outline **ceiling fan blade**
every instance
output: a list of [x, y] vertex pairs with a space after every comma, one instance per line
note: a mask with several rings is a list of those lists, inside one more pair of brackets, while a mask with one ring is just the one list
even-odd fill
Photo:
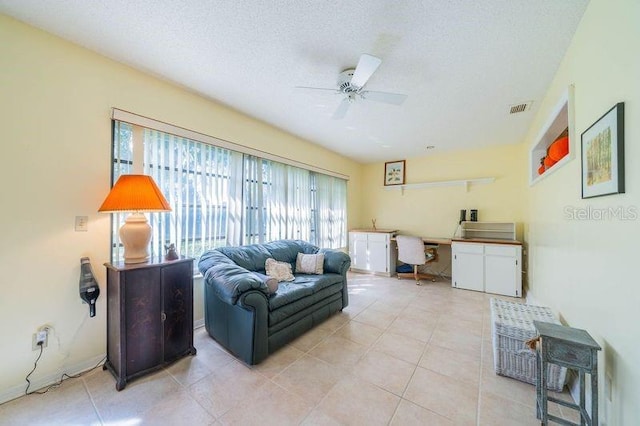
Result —
[[359, 94], [365, 99], [379, 102], [396, 105], [400, 105], [406, 100], [408, 96], [404, 94], [383, 92], [375, 91], [364, 91]]
[[362, 54], [360, 58], [357, 66], [351, 79], [351, 85], [359, 88], [363, 87], [382, 62], [381, 59], [371, 55], [366, 54]]
[[343, 119], [345, 116], [349, 108], [351, 103], [349, 98], [345, 97], [341, 102], [338, 107], [335, 111], [332, 116], [332, 119], [338, 120], [339, 119]]
[[313, 87], [299, 86], [295, 86], [294, 89], [301, 91], [312, 93], [324, 93], [335, 94], [339, 94], [342, 93], [338, 90], [334, 88], [321, 88]]

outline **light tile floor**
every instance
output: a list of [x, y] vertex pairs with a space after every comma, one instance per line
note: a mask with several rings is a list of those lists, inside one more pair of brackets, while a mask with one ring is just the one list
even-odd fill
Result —
[[[509, 425], [538, 425], [535, 415], [535, 386], [497, 375], [493, 372], [489, 299], [495, 296], [450, 288], [450, 282], [425, 282], [419, 287], [412, 281], [350, 273], [349, 280], [350, 306], [272, 355], [258, 366], [249, 367], [228, 354], [201, 327], [195, 334], [196, 356], [185, 358], [156, 373], [131, 382], [120, 392], [116, 391], [113, 376], [98, 369], [45, 394], [28, 396], [0, 405], [0, 425], [165, 425], [290, 425]], [[576, 421], [575, 416], [556, 405], [552, 408], [555, 414]], [[570, 399], [566, 391], [560, 398]]]

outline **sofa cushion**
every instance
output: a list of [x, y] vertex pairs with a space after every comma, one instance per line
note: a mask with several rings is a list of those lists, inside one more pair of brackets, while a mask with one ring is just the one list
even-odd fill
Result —
[[[222, 247], [215, 249], [221, 252], [236, 264], [250, 271], [257, 271], [264, 270], [266, 260], [271, 257], [275, 257], [266, 249], [264, 245], [256, 244], [237, 247]], [[276, 260], [282, 260], [277, 258], [276, 258]]]
[[300, 240], [281, 240], [277, 241], [274, 241], [263, 244], [264, 249], [269, 252], [274, 259], [290, 263], [294, 269], [298, 253], [313, 254], [318, 252], [319, 248], [307, 242]]
[[295, 280], [292, 282], [281, 282], [277, 292], [269, 298], [269, 311], [273, 311], [285, 305], [289, 304], [318, 292], [334, 284], [343, 282], [342, 276], [338, 274], [326, 274], [322, 275], [295, 275]]
[[339, 283], [335, 283], [303, 298], [302, 298], [273, 310], [269, 310], [268, 317], [269, 332], [272, 333], [285, 327], [295, 322], [310, 312], [304, 312], [315, 305], [329, 302], [333, 300], [341, 300], [341, 295], [343, 286], [342, 282]]

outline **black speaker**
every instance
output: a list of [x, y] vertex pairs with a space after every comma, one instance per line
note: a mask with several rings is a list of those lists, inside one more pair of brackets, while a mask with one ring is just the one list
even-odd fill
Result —
[[478, 210], [474, 209], [473, 209], [471, 210], [470, 211], [470, 221], [476, 222], [478, 219]]
[[460, 224], [464, 221], [466, 221], [466, 209], [461, 209], [460, 212], [459, 220], [459, 224]]

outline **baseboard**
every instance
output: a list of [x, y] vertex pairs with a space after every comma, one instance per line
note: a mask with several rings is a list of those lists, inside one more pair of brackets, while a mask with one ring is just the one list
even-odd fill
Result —
[[[102, 354], [76, 364], [68, 366], [63, 370], [62, 369], [55, 373], [50, 374], [37, 379], [31, 380], [30, 391], [37, 390], [58, 382], [63, 373], [70, 375], [75, 375], [89, 370], [95, 367], [105, 358], [106, 354]], [[0, 404], [4, 403], [22, 396], [24, 395], [27, 384], [25, 380], [25, 382], [0, 392]], [[194, 329], [204, 327], [204, 319], [194, 320]]]
[[[63, 373], [70, 375], [75, 375], [91, 369], [102, 363], [102, 361], [105, 357], [105, 353], [69, 366], [56, 372], [31, 381], [30, 391], [41, 389], [58, 382]], [[0, 404], [15, 399], [24, 395], [27, 384], [25, 380], [24, 384], [14, 386], [4, 391], [0, 392]], [[74, 379], [66, 379], [70, 381]]]

